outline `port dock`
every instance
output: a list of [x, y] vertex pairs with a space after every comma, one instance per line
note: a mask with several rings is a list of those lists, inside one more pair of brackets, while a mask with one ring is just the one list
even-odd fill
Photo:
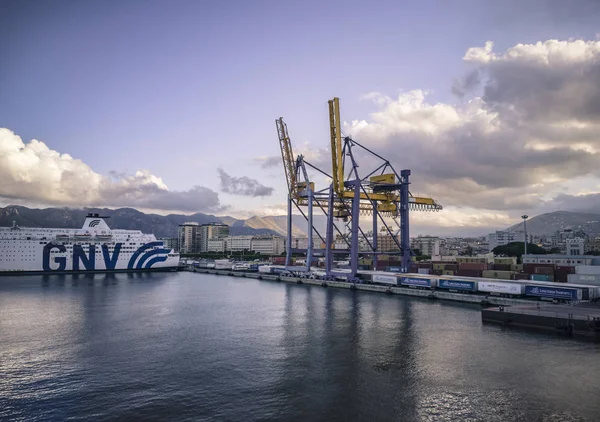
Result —
[[600, 307], [589, 305], [565, 305], [536, 303], [530, 303], [526, 305], [506, 306], [499, 306], [482, 310], [482, 322], [500, 324], [506, 327], [517, 327], [549, 331], [560, 333], [574, 337], [586, 337], [600, 340]]
[[443, 300], [476, 304], [485, 306], [494, 305], [510, 306], [532, 304], [531, 300], [515, 298], [510, 298], [488, 295], [489, 296], [463, 293], [456, 293], [447, 291], [431, 290], [370, 284], [352, 283], [341, 281], [326, 281], [315, 279], [282, 276], [275, 274], [265, 274], [254, 272], [249, 272], [225, 270], [220, 270], [200, 268], [190, 268], [189, 270], [194, 272], [224, 276], [228, 276], [250, 278], [276, 282], [282, 282], [320, 286], [325, 287], [349, 289], [407, 296], [418, 297], [433, 300]]

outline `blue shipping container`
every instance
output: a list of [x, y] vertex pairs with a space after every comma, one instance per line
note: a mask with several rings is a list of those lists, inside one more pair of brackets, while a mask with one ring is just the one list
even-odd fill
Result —
[[399, 272], [401, 271], [400, 267], [394, 266], [389, 266], [391, 267], [387, 267], [387, 271], [392, 272]]
[[476, 291], [476, 286], [475, 282], [467, 281], [457, 280], [439, 279], [439, 288], [455, 290]]
[[531, 276], [531, 280], [536, 281], [551, 281], [549, 275], [539, 274], [532, 274]]
[[259, 265], [257, 264], [251, 264], [249, 267], [250, 270], [258, 270]]
[[401, 279], [401, 283], [399, 284], [411, 286], [427, 287], [431, 287], [431, 281], [430, 279], [420, 278], [402, 277]]
[[525, 285], [525, 293], [527, 296], [531, 296], [551, 298], [573, 300], [581, 299], [578, 294], [581, 292], [577, 289], [565, 288], [550, 287], [531, 285]]

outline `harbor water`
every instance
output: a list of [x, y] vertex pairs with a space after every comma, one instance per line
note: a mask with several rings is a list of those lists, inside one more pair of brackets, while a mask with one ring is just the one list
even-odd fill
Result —
[[0, 420], [219, 420], [242, 421], [265, 420], [308, 421], [600, 421], [600, 345], [542, 333], [506, 330], [499, 326], [481, 324], [480, 306], [338, 289], [183, 272], [177, 273], [0, 277]]

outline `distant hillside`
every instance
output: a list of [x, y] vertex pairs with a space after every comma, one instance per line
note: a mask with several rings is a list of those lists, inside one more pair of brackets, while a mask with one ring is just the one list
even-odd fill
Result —
[[[527, 232], [534, 235], [541, 236], [545, 236], [550, 235], [559, 230], [570, 229], [577, 231], [581, 230], [590, 236], [600, 236], [600, 214], [574, 212], [556, 211], [557, 212], [548, 213], [533, 217], [527, 220]], [[519, 232], [523, 232], [523, 223], [519, 223], [507, 229], [508, 231]]]
[[[177, 226], [185, 222], [195, 222], [202, 224], [213, 222], [223, 222], [219, 217], [200, 213], [189, 215], [172, 214], [165, 216], [154, 214], [146, 214], [131, 208], [122, 208], [114, 210], [109, 209], [91, 208], [80, 209], [60, 208], [32, 209], [25, 207], [12, 205], [0, 209], [0, 226], [11, 226], [14, 222], [23, 227], [45, 227], [68, 228], [80, 228], [84, 222], [86, 214], [92, 212], [111, 217], [109, 223], [112, 228], [123, 229], [140, 230], [145, 233], [152, 233], [159, 237], [175, 237], [177, 233]], [[237, 223], [244, 220], [237, 220], [231, 226], [230, 232], [234, 235], [273, 234], [277, 232], [261, 227], [253, 228]]]

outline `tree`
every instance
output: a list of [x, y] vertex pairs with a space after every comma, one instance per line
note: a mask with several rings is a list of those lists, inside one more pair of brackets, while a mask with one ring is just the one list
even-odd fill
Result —
[[464, 251], [463, 251], [459, 254], [462, 256], [472, 256], [474, 252], [473, 248], [471, 246], [467, 246]]
[[[498, 246], [491, 251], [497, 256], [500, 255], [507, 256], [516, 257], [520, 260], [524, 252], [524, 242], [512, 242], [505, 245]], [[534, 244], [528, 243], [527, 248], [528, 254], [548, 254], [548, 251]]]

